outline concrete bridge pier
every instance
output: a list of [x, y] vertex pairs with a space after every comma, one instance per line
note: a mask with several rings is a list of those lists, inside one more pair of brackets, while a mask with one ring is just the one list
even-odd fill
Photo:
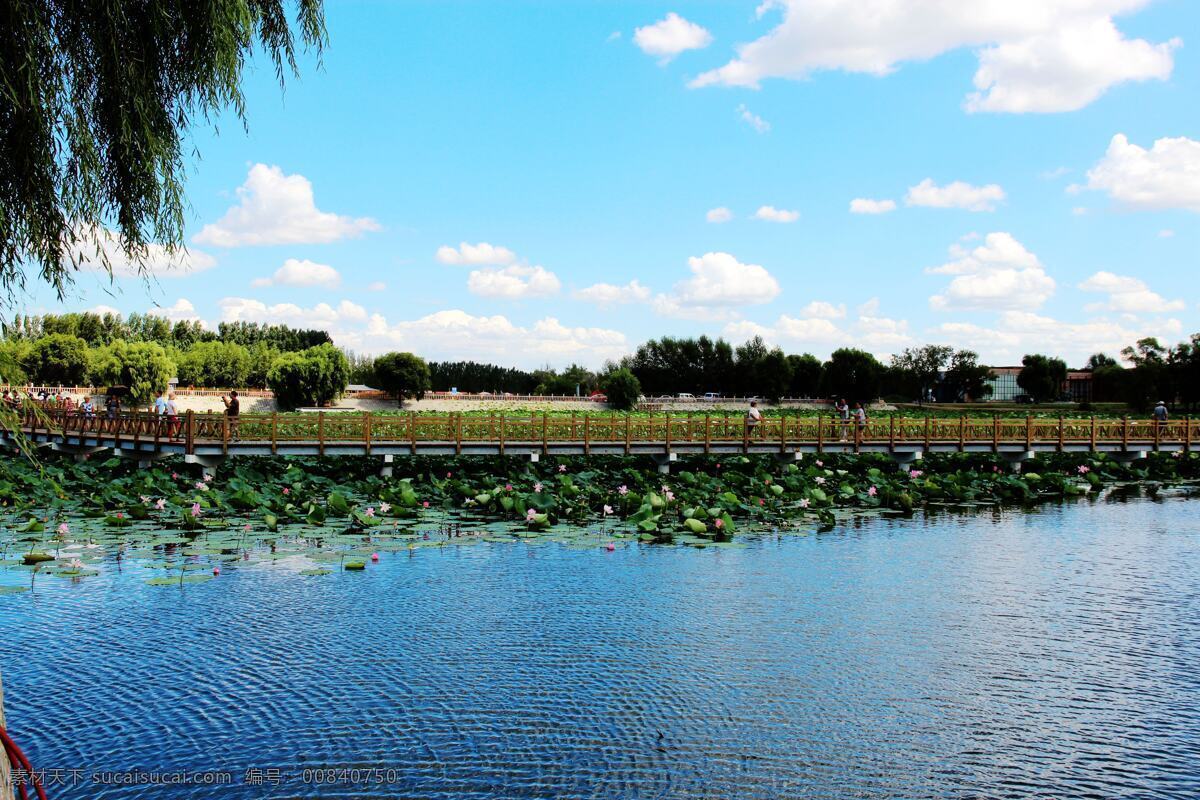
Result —
[[540, 453], [536, 452], [530, 452], [529, 455], [531, 463], [536, 463], [540, 462]]
[[775, 458], [781, 473], [786, 472], [788, 466], [799, 462], [804, 457], [801, 453], [793, 451], [794, 452], [780, 452], [775, 454]]
[[394, 456], [391, 454], [386, 454], [382, 456], [382, 464], [379, 471], [379, 477], [389, 478], [393, 476], [393, 468]]
[[911, 451], [896, 451], [891, 454], [896, 463], [902, 465], [910, 465], [917, 461], [923, 460], [923, 450], [913, 450]]
[[1020, 451], [1018, 452], [1011, 452], [1003, 453], [1002, 457], [1007, 462], [1009, 471], [1019, 474], [1022, 470], [1022, 466], [1024, 462], [1035, 457], [1034, 451]]
[[669, 475], [671, 463], [677, 461], [677, 455], [674, 451], [665, 454], [652, 456], [660, 474]]
[[1138, 460], [1144, 459], [1148, 457], [1147, 451], [1139, 451], [1121, 451], [1110, 453], [1111, 458], [1120, 464], [1126, 466]]
[[214, 478], [217, 467], [226, 459], [223, 455], [206, 455], [188, 454], [184, 456], [185, 463], [197, 464], [200, 465], [202, 478], [207, 479]]

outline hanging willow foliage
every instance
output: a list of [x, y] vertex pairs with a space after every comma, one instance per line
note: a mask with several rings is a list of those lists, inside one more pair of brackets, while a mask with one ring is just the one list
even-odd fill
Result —
[[[62, 298], [77, 269], [91, 261], [111, 272], [109, 256], [125, 258], [144, 274], [149, 245], [157, 243], [173, 254], [183, 246], [183, 137], [196, 115], [210, 122], [215, 113], [231, 106], [245, 122], [241, 77], [245, 57], [257, 45], [273, 62], [281, 85], [287, 71], [296, 74], [295, 39], [288, 21], [286, 0], [0, 0], [0, 285], [8, 302], [26, 285], [26, 272], [34, 269]], [[326, 40], [322, 0], [295, 0], [297, 30], [303, 44], [319, 52]]]

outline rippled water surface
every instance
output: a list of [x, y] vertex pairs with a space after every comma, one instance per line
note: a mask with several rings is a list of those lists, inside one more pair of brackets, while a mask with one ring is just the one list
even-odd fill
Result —
[[[872, 520], [830, 533], [757, 539], [745, 549], [705, 550], [621, 544], [615, 552], [558, 545], [485, 544], [385, 554], [364, 572], [302, 578], [282, 564], [229, 569], [219, 579], [178, 589], [145, 586], [146, 571], [112, 569], [82, 582], [40, 579], [32, 593], [0, 597], [0, 653], [9, 727], [39, 767], [83, 770], [51, 790], [55, 797], [771, 798], [1200, 797], [1200, 504], [1138, 500], [907, 520]], [[229, 786], [109, 786], [91, 783], [103, 771], [229, 771]], [[321, 773], [320, 768], [359, 768], [362, 772]]]

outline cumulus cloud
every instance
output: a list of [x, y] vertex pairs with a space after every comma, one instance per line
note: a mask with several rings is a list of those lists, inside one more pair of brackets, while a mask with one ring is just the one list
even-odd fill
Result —
[[777, 209], [769, 205], [763, 205], [755, 213], [755, 218], [761, 220], [778, 223], [792, 223], [799, 219], [800, 215], [799, 211], [781, 209]]
[[714, 39], [706, 29], [681, 17], [676, 12], [669, 12], [665, 18], [653, 24], [635, 29], [633, 41], [644, 53], [658, 58], [660, 64], [666, 64], [681, 53], [690, 50], [706, 48]]
[[255, 322], [269, 324], [283, 324], [305, 328], [321, 327], [336, 332], [344, 323], [365, 321], [368, 317], [366, 308], [344, 299], [335, 307], [323, 302], [307, 308], [291, 303], [267, 304], [255, 299], [236, 297], [225, 297], [218, 302], [223, 322]]
[[341, 277], [337, 270], [328, 265], [317, 263], [309, 260], [287, 259], [281, 267], [276, 270], [270, 278], [260, 278], [252, 281], [251, 286], [256, 287], [279, 286], [337, 288], [341, 282]]
[[149, 309], [146, 313], [150, 315], [162, 317], [172, 322], [184, 321], [189, 322], [196, 321], [201, 322], [203, 327], [209, 327], [198, 315], [192, 302], [185, 298], [179, 298], [171, 306], [156, 306]]
[[439, 247], [436, 253], [437, 260], [443, 264], [456, 265], [507, 265], [516, 261], [516, 254], [507, 248], [484, 242], [472, 245], [466, 242], [461, 242], [458, 248], [446, 246]]
[[555, 294], [561, 289], [561, 283], [556, 275], [540, 266], [515, 264], [502, 268], [490, 268], [472, 271], [468, 278], [468, 290], [473, 294], [484, 297], [515, 299], [543, 297]]
[[1133, 314], [1144, 313], [1163, 313], [1184, 310], [1187, 304], [1182, 300], [1167, 300], [1160, 295], [1150, 290], [1146, 283], [1138, 278], [1117, 275], [1107, 271], [1099, 271], [1078, 285], [1080, 289], [1087, 292], [1105, 293], [1109, 295], [1108, 302], [1088, 305], [1087, 310], [1092, 311], [1105, 310]]
[[1031, 309], [1040, 307], [1054, 292], [1056, 284], [1046, 273], [1038, 258], [1007, 232], [996, 232], [987, 234], [983, 244], [969, 251], [956, 244], [949, 250], [956, 259], [940, 266], [927, 269], [928, 274], [957, 275], [942, 292], [929, 298], [931, 307], [938, 310], [961, 309]]
[[1124, 134], [1117, 134], [1112, 139], [1105, 155], [1087, 174], [1087, 188], [1106, 192], [1113, 200], [1133, 209], [1182, 209], [1200, 213], [1200, 141], [1182, 137], [1157, 139], [1149, 150], [1130, 142]]
[[[114, 277], [139, 277], [143, 274], [134, 260], [126, 255], [120, 245], [119, 235], [109, 230], [97, 227], [94, 232], [79, 235], [71, 248], [71, 255], [81, 271], [104, 273], [106, 260]], [[178, 249], [171, 251], [161, 245], [151, 243], [147, 245], [142, 261], [146, 277], [169, 278], [183, 277], [210, 269], [218, 263], [213, 256], [199, 249]]]
[[1182, 326], [1178, 320], [1167, 318], [1134, 327], [1102, 318], [1076, 323], [1066, 322], [1026, 311], [1009, 310], [1001, 313], [996, 324], [990, 327], [971, 322], [946, 322], [928, 331], [928, 337], [935, 341], [948, 341], [979, 352], [982, 362], [998, 365], [1019, 364], [1023, 354], [1035, 352], [1051, 353], [1062, 357], [1072, 366], [1082, 366], [1091, 353], [1102, 352], [1117, 354], [1120, 349], [1141, 338], [1153, 336], [1169, 342], [1181, 334]]
[[733, 321], [724, 326], [722, 334], [734, 342], [741, 342], [760, 335], [769, 344], [781, 346], [790, 351], [810, 351], [823, 356], [840, 346], [853, 346], [884, 356], [915, 343], [907, 321], [871, 315], [862, 315], [844, 327], [827, 318], [809, 315], [809, 309], [803, 309], [801, 318], [783, 314], [768, 326], [745, 320]]
[[319, 210], [316, 206], [311, 182], [301, 174], [285, 175], [280, 167], [258, 163], [252, 166], [245, 182], [237, 189], [238, 205], [232, 207], [215, 223], [205, 225], [195, 237], [195, 242], [222, 247], [311, 243], [326, 243], [360, 236], [365, 232], [379, 230], [378, 222], [370, 218], [353, 218]]
[[732, 212], [726, 207], [718, 207], [709, 210], [706, 214], [706, 220], [710, 223], [720, 224], [732, 220], [733, 216]]
[[737, 307], [767, 303], [776, 298], [781, 290], [777, 281], [762, 265], [741, 263], [733, 255], [722, 252], [711, 252], [699, 257], [689, 257], [688, 263], [692, 276], [676, 284], [670, 294], [660, 294], [654, 298], [654, 307], [657, 313], [667, 316], [704, 319], [725, 318]]
[[851, 200], [850, 205], [850, 212], [856, 214], [881, 214], [888, 213], [896, 209], [896, 202], [890, 199], [878, 200], [863, 198], [856, 198]]
[[475, 360], [533, 368], [549, 363], [564, 365], [573, 361], [597, 368], [607, 360], [618, 359], [631, 351], [626, 337], [619, 331], [604, 328], [567, 326], [554, 317], [546, 317], [526, 326], [516, 325], [504, 316], [475, 316], [456, 309], [440, 311], [417, 319], [390, 322], [380, 314], [372, 315], [366, 324], [342, 329], [335, 335], [335, 342], [354, 351], [371, 354], [395, 350], [418, 352], [432, 360]]
[[993, 211], [997, 202], [1004, 200], [1006, 196], [1003, 188], [996, 184], [977, 186], [961, 181], [955, 181], [944, 186], [938, 186], [931, 178], [927, 178], [915, 186], [909, 188], [904, 202], [909, 206], [962, 209], [976, 212], [985, 211]]
[[773, 78], [801, 79], [824, 69], [885, 76], [909, 61], [925, 61], [950, 51], [973, 47], [979, 60], [973, 83], [977, 91], [968, 95], [963, 106], [970, 112], [1059, 112], [1080, 109], [1119, 83], [1165, 78], [1171, 74], [1177, 39], [1157, 44], [1123, 36], [1112, 17], [1142, 9], [1150, 0], [974, 0], [968, 3], [937, 0], [764, 0], [759, 11], [782, 10], [782, 22], [760, 38], [737, 47], [737, 57], [719, 68], [703, 73], [689, 84], [694, 87], [714, 85], [758, 87], [762, 80]]
[[602, 307], [609, 307], [621, 304], [649, 302], [652, 292], [635, 279], [622, 286], [605, 283], [599, 283], [576, 291], [572, 294], [575, 299], [596, 304]]
[[846, 308], [844, 304], [840, 304], [836, 306], [831, 303], [824, 301], [812, 301], [804, 307], [801, 311], [802, 316], [807, 318], [828, 319], [840, 319], [846, 316]]
[[770, 123], [759, 116], [750, 111], [744, 104], [741, 104], [735, 109], [739, 118], [757, 132], [761, 134], [767, 133], [771, 127]]

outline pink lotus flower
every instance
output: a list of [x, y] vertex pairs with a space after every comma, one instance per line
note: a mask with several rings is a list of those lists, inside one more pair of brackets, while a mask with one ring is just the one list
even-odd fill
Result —
[[603, 505], [603, 513], [605, 516], [613, 514], [613, 508], [609, 505]]
[[452, 472], [448, 471], [446, 474], [446, 478], [448, 479], [452, 478]]
[[115, 515], [117, 519], [124, 519], [125, 516], [123, 512], [117, 512], [116, 515]]
[[758, 505], [760, 506], [764, 506], [765, 504], [765, 500], [759, 497], [758, 501]]
[[668, 489], [664, 491], [664, 497], [667, 502], [673, 501], [675, 497], [672, 491]]
[[248, 523], [246, 523], [243, 527], [244, 532], [250, 532], [252, 528], [252, 526]]
[[60, 523], [57, 529], [59, 534], [64, 535], [68, 535], [70, 531], [68, 523], [64, 522]]
[[526, 515], [526, 521], [531, 524], [538, 513], [535, 508], [528, 508]]
[[282, 494], [287, 495], [291, 494], [290, 493], [290, 488], [286, 487], [285, 486], [282, 490]]
[[166, 504], [166, 500], [164, 498], [160, 498], [155, 501], [154, 505], [157, 510], [163, 510]]
[[806, 498], [802, 498], [798, 504], [800, 508], [808, 508], [810, 504], [809, 500]]
[[371, 561], [374, 562], [378, 562], [380, 557], [378, 553], [377, 552], [371, 554]]
[[178, 479], [178, 474], [174, 472], [171, 473], [171, 477], [174, 481], [174, 479]]
[[615, 551], [616, 547], [614, 543], [610, 542], [606, 544], [606, 551], [610, 552]]
[[1087, 474], [1091, 471], [1089, 466], [1084, 465], [1080, 465], [1077, 469], [1078, 474], [1083, 475]]
[[867, 494], [872, 497], [877, 496], [877, 487], [873, 485], [868, 489]]
[[218, 576], [222, 573], [219, 566], [214, 566], [213, 571], [212, 571], [214, 576]]
[[559, 465], [558, 468], [558, 472], [560, 473], [564, 473], [568, 470], [567, 469], [566, 465]]
[[151, 500], [151, 498], [145, 495], [140, 495], [140, 499], [143, 504], [149, 504]]
[[375, 509], [372, 507], [368, 507], [365, 512], [365, 516], [372, 519], [375, 515]]
[[815, 462], [818, 467], [822, 467], [825, 465], [824, 464], [822, 460], [818, 460]]
[[424, 501], [423, 504], [423, 508], [429, 509], [430, 505], [429, 501]]
[[818, 485], [822, 485], [826, 483], [826, 479], [823, 477], [819, 476], [814, 479], [815, 481]]
[[392, 507], [389, 503], [385, 502], [381, 502], [379, 509], [381, 513], [386, 513], [390, 511]]
[[535, 493], [541, 493], [543, 489], [542, 483], [539, 482], [535, 483], [533, 488]]
[[207, 491], [209, 488], [208, 484], [201, 482], [196, 482], [194, 487], [198, 490]]
[[68, 561], [66, 565], [69, 569], [77, 570], [82, 569], [84, 565], [83, 565], [82, 561], [77, 558], [75, 558]]
[[626, 485], [621, 485], [617, 490], [620, 495], [623, 496], [627, 495], [629, 491]]
[[923, 471], [914, 469], [909, 471], [909, 476], [914, 479], [923, 476]]
[[513, 489], [511, 483], [505, 485], [505, 491], [507, 491], [511, 492]]
[[202, 515], [201, 505], [197, 502], [192, 505], [190, 513], [193, 518], [197, 518]]
[[724, 520], [719, 518], [715, 520], [714, 525], [717, 529], [722, 529], [724, 526]]

